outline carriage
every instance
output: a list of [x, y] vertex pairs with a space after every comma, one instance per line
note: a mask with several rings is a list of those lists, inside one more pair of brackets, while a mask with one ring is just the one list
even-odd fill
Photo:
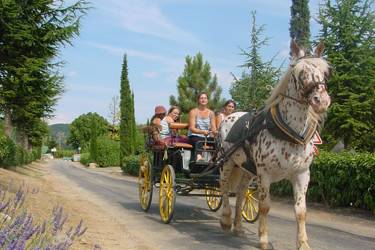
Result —
[[[210, 210], [215, 212], [221, 207], [222, 201], [222, 196], [220, 192], [220, 176], [219, 169], [222, 164], [223, 159], [218, 156], [218, 146], [216, 141], [211, 141], [205, 140], [199, 143], [196, 147], [196, 152], [202, 155], [204, 160], [197, 161], [193, 160], [191, 155], [192, 145], [185, 143], [178, 142], [176, 139], [178, 135], [174, 135], [169, 142], [165, 143], [157, 139], [155, 130], [151, 126], [145, 129], [147, 135], [145, 146], [147, 152], [141, 156], [138, 181], [140, 204], [143, 211], [147, 212], [151, 206], [154, 188], [159, 189], [159, 209], [162, 222], [169, 223], [172, 219], [177, 196], [198, 196], [205, 197], [206, 202]], [[258, 208], [257, 189], [255, 179], [249, 186], [246, 192], [244, 202], [242, 208], [242, 216], [246, 222], [254, 223], [258, 217]], [[170, 124], [172, 129], [178, 130], [187, 128], [187, 124], [180, 123]]]

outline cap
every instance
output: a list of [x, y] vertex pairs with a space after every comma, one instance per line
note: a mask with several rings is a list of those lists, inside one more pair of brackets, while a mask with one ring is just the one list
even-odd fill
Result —
[[161, 114], [165, 114], [167, 112], [165, 108], [166, 107], [159, 105], [161, 106], [156, 106], [155, 109], [155, 115]]

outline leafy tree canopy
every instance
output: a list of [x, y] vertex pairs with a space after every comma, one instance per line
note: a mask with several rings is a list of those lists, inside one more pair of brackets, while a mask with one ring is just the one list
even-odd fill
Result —
[[96, 113], [89, 112], [89, 113], [81, 115], [73, 121], [70, 125], [70, 134], [68, 139], [68, 143], [72, 145], [75, 148], [81, 147], [83, 149], [87, 149], [91, 138], [93, 137], [92, 133], [94, 124], [95, 124], [95, 129], [96, 137], [106, 134], [108, 132], [109, 124], [103, 117]]

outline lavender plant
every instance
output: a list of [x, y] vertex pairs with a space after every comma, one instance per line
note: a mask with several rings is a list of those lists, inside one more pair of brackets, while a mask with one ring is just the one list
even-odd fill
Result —
[[69, 249], [73, 242], [83, 235], [86, 231], [88, 227], [83, 227], [83, 219], [74, 227], [70, 227], [65, 231], [64, 226], [68, 219], [68, 215], [64, 213], [62, 205], [54, 207], [50, 218], [45, 219], [43, 222], [36, 222], [33, 216], [24, 205], [27, 196], [37, 193], [37, 189], [29, 190], [25, 184], [22, 184], [15, 193], [10, 192], [11, 183], [6, 187], [0, 186], [0, 249], [13, 250], [21, 250], [25, 249], [38, 250], [62, 250]]

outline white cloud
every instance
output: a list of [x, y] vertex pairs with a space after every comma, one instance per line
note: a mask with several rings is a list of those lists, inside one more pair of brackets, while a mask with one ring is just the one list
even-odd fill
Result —
[[58, 113], [52, 118], [47, 120], [47, 122], [50, 126], [52, 124], [63, 123], [70, 123], [72, 119], [71, 118], [69, 114], [65, 113], [64, 113], [60, 112], [62, 113]]
[[106, 1], [98, 1], [97, 5], [109, 12], [111, 17], [125, 29], [134, 32], [154, 36], [165, 39], [188, 43], [198, 43], [198, 39], [190, 33], [185, 31], [178, 27], [162, 13], [160, 6], [153, 1], [141, 0], [108, 0]]
[[156, 78], [158, 75], [158, 73], [154, 71], [147, 71], [149, 72], [144, 72], [143, 75], [147, 78]]
[[106, 44], [91, 42], [86, 42], [86, 44], [90, 45], [90, 46], [104, 50], [108, 52], [113, 55], [122, 57], [125, 53], [129, 56], [140, 58], [151, 61], [157, 61], [166, 64], [170, 65], [174, 65], [175, 64], [177, 60], [175, 59], [166, 57], [161, 55], [145, 52], [138, 50], [131, 49], [125, 48], [121, 48], [114, 46]]

